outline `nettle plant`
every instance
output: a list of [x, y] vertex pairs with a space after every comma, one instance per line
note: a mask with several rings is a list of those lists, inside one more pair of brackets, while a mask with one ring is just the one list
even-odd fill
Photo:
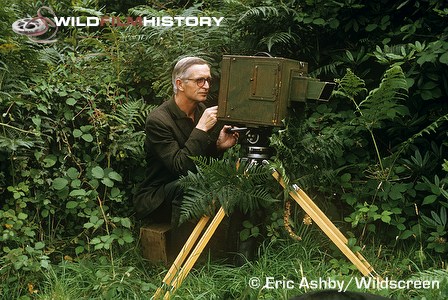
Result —
[[[428, 249], [433, 249], [438, 252], [446, 252], [446, 201], [435, 201], [445, 195], [444, 186], [447, 179], [439, 180], [437, 175], [434, 176], [434, 183], [414, 171], [426, 169], [432, 171], [437, 169], [430, 163], [431, 152], [435, 153], [433, 158], [441, 157], [443, 145], [439, 149], [433, 142], [431, 150], [426, 152], [423, 158], [417, 147], [410, 147], [420, 135], [431, 130], [436, 130], [438, 123], [434, 123], [415, 135], [391, 148], [389, 155], [382, 155], [373, 130], [389, 126], [386, 121], [393, 122], [396, 117], [409, 115], [407, 108], [403, 105], [404, 101], [404, 93], [407, 89], [406, 79], [399, 66], [392, 66], [385, 74], [379, 87], [369, 92], [364, 101], [356, 102], [357, 93], [347, 93], [348, 89], [354, 91], [353, 86], [362, 87], [364, 82], [349, 72], [346, 76], [339, 81], [340, 86], [336, 94], [349, 98], [355, 105], [358, 118], [369, 133], [377, 160], [377, 164], [367, 166], [365, 172], [367, 180], [360, 178], [354, 180], [350, 174], [344, 174], [341, 180], [345, 189], [354, 189], [354, 193], [345, 193], [342, 198], [356, 210], [344, 219], [354, 227], [361, 225], [370, 232], [377, 232], [376, 220], [389, 225], [386, 230], [391, 238], [404, 239], [415, 237], [425, 243]], [[415, 152], [409, 159], [403, 158], [408, 148], [415, 148]], [[364, 183], [364, 187], [356, 187], [356, 181]], [[431, 217], [425, 217], [429, 213]]]
[[[313, 195], [325, 210], [336, 209], [356, 232], [360, 242], [369, 236], [374, 238], [380, 232], [383, 240], [401, 241], [408, 239], [417, 239], [425, 248], [439, 252], [446, 252], [446, 173], [441, 172], [440, 165], [446, 145], [433, 143], [417, 147], [427, 135], [437, 131], [445, 119], [441, 117], [417, 133], [405, 132], [401, 124], [411, 119], [407, 101], [408, 82], [400, 66], [396, 65], [386, 71], [378, 87], [368, 91], [363, 80], [354, 74], [351, 70], [347, 70], [346, 75], [337, 81], [338, 87], [329, 103], [315, 105], [309, 104], [301, 118], [291, 118], [287, 120], [285, 129], [279, 130], [271, 139], [271, 145], [276, 149], [278, 158], [286, 165], [289, 176]], [[399, 129], [401, 136], [395, 136]]]
[[[0, 190], [2, 201], [0, 212], [0, 240], [2, 244], [0, 260], [12, 263], [15, 269], [33, 269], [47, 266], [52, 258], [59, 262], [58, 256], [70, 257], [98, 251], [112, 258], [112, 247], [133, 243], [131, 191], [144, 172], [143, 129], [146, 116], [153, 107], [134, 97], [132, 89], [123, 85], [120, 78], [127, 60], [111, 56], [115, 46], [103, 41], [105, 56], [91, 58], [85, 48], [57, 50], [50, 48], [38, 50], [38, 56], [48, 70], [45, 74], [33, 73], [23, 82], [23, 87], [0, 104], [6, 113], [2, 115], [2, 134], [0, 140], [1, 181], [5, 188]], [[0, 272], [8, 272], [7, 267]]]

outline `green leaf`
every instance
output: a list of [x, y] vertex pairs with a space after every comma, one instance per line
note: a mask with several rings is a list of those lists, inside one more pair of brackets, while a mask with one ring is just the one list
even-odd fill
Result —
[[421, 215], [422, 220], [426, 223], [430, 225], [435, 227], [438, 226], [437, 222], [430, 218], [425, 216], [426, 215]]
[[441, 207], [440, 210], [440, 216], [441, 222], [443, 226], [446, 226], [447, 222], [447, 212], [445, 208], [446, 207]]
[[385, 223], [389, 224], [391, 220], [391, 217], [388, 215], [382, 215], [381, 218], [381, 220]]
[[90, 242], [90, 244], [94, 244], [93, 245], [97, 244], [101, 242], [100, 238], [97, 237], [93, 238]]
[[66, 204], [66, 208], [71, 209], [76, 208], [78, 206], [78, 202], [74, 201], [68, 201]]
[[111, 179], [107, 178], [103, 178], [101, 181], [102, 183], [108, 187], [112, 187], [114, 186], [114, 182]]
[[329, 22], [329, 24], [330, 28], [335, 29], [340, 26], [338, 25], [340, 24], [338, 20], [336, 19], [331, 19]]
[[120, 221], [121, 225], [127, 228], [130, 228], [131, 226], [131, 222], [129, 218], [122, 218]]
[[75, 91], [71, 93], [72, 97], [77, 98], [75, 99], [79, 99], [83, 96], [82, 95], [79, 91]]
[[351, 175], [350, 173], [346, 173], [341, 176], [341, 181], [344, 182], [349, 182], [351, 179]]
[[99, 187], [99, 183], [97, 179], [93, 179], [89, 181], [89, 185], [94, 189], [97, 189]]
[[431, 204], [431, 203], [435, 202], [436, 198], [437, 200], [437, 195], [429, 195], [425, 197], [422, 204], [423, 205]]
[[392, 53], [386, 53], [386, 55], [387, 57], [395, 60], [399, 60], [403, 59], [403, 56]]
[[38, 105], [37, 103], [37, 109], [45, 113], [46, 115], [48, 112], [48, 108], [43, 104], [39, 103]]
[[70, 185], [72, 188], [79, 188], [81, 185], [81, 180], [77, 179], [73, 179]]
[[77, 190], [72, 190], [69, 194], [69, 196], [75, 197], [80, 196], [84, 196], [86, 195], [86, 191], [82, 189], [75, 189]]
[[20, 212], [17, 216], [18, 219], [21, 220], [26, 220], [28, 216], [28, 215], [22, 212]]
[[83, 135], [83, 132], [79, 129], [74, 129], [73, 131], [73, 135], [76, 139], [77, 138]]
[[86, 134], [82, 134], [81, 138], [87, 142], [92, 142], [93, 140], [93, 136], [91, 134], [87, 133]]
[[303, 23], [308, 24], [313, 22], [313, 18], [309, 17], [307, 17], [303, 19]]
[[120, 190], [117, 188], [115, 187], [111, 189], [110, 194], [111, 197], [114, 198], [120, 195]]
[[66, 110], [64, 113], [64, 118], [67, 120], [72, 120], [73, 118], [73, 112], [69, 110]]
[[365, 29], [367, 32], [370, 32], [376, 29], [378, 26], [377, 24], [368, 24]]
[[75, 253], [78, 255], [82, 253], [83, 251], [84, 253], [84, 247], [82, 246], [77, 246], [75, 249]]
[[348, 237], [347, 244], [349, 247], [353, 247], [355, 246], [357, 241], [356, 238], [350, 237], [349, 239]]
[[92, 125], [84, 125], [79, 128], [85, 133], [89, 132], [93, 127]]
[[34, 247], [35, 250], [40, 250], [44, 248], [45, 247], [45, 243], [41, 242], [37, 242]]
[[244, 228], [244, 229], [240, 231], [240, 240], [242, 241], [246, 241], [250, 236], [250, 230], [248, 228]]
[[67, 170], [67, 175], [68, 175], [70, 179], [76, 179], [78, 177], [79, 173], [77, 169], [73, 167], [72, 167]]
[[246, 220], [244, 220], [242, 224], [244, 228], [249, 228], [249, 229], [253, 227], [253, 225], [250, 221]]
[[389, 192], [389, 197], [393, 200], [397, 200], [402, 198], [402, 194], [398, 190], [392, 189], [390, 193]]
[[52, 183], [52, 187], [56, 190], [61, 190], [67, 186], [68, 184], [68, 180], [64, 178], [62, 178], [58, 177], [60, 178], [55, 178]]
[[399, 237], [401, 238], [399, 239], [406, 239], [410, 237], [414, 234], [413, 231], [409, 230], [405, 230], [405, 231], [401, 233]]
[[67, 102], [65, 103], [71, 106], [75, 105], [77, 101], [73, 98], [69, 98], [65, 101]]
[[40, 261], [40, 266], [45, 269], [48, 269], [49, 265], [49, 261], [46, 259], [44, 259]]
[[445, 53], [441, 55], [439, 59], [440, 63], [445, 64], [447, 64], [448, 66], [448, 52], [445, 52]]
[[322, 18], [316, 18], [318, 19], [314, 19], [313, 22], [315, 25], [321, 25], [325, 24], [325, 20]]
[[39, 128], [41, 124], [41, 120], [40, 116], [35, 116], [31, 118], [32, 122], [36, 125], [37, 128]]
[[93, 227], [95, 225], [93, 223], [87, 222], [89, 223], [86, 223], [82, 226], [87, 229], [88, 229]]
[[406, 226], [402, 224], [397, 224], [396, 226], [398, 230], [402, 231], [406, 229]]
[[259, 227], [256, 226], [252, 228], [251, 231], [251, 235], [254, 237], [258, 237], [258, 236], [260, 232]]
[[96, 178], [100, 179], [104, 177], [104, 170], [99, 166], [95, 166], [97, 167], [92, 168], [92, 176]]
[[108, 176], [110, 179], [121, 182], [122, 180], [122, 179], [121, 175], [114, 171], [113, 171], [109, 173]]
[[55, 155], [49, 154], [51, 155], [47, 155], [43, 160], [44, 164], [45, 163], [44, 167], [48, 168], [53, 166], [55, 165], [57, 161], [57, 157]]
[[48, 209], [43, 209], [41, 212], [41, 216], [44, 218], [48, 217], [49, 213]]
[[133, 236], [131, 234], [127, 233], [125, 233], [122, 238], [123, 238], [123, 240], [127, 243], [132, 243], [134, 240]]

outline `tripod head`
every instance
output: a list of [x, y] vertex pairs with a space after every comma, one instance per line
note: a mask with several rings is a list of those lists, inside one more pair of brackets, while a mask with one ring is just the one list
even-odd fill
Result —
[[255, 127], [250, 128], [246, 127], [232, 127], [227, 130], [227, 132], [239, 132], [240, 136], [239, 138], [240, 142], [243, 147], [244, 154], [244, 158], [251, 161], [260, 162], [269, 159], [271, 154], [271, 149], [269, 146], [269, 138], [272, 132], [272, 128], [267, 127], [263, 127], [259, 128]]
[[269, 138], [274, 128], [283, 126], [283, 121], [286, 117], [292, 102], [304, 102], [312, 100], [328, 101], [335, 84], [330, 82], [322, 82], [317, 79], [308, 77], [308, 66], [306, 62], [268, 56], [246, 56], [224, 55], [222, 60], [221, 77], [218, 101], [218, 118], [227, 124], [235, 125], [231, 130], [240, 132], [240, 141], [244, 147], [246, 159], [261, 161], [270, 158]]

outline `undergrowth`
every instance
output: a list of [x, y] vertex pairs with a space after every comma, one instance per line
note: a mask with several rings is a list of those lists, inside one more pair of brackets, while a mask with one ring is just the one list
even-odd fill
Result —
[[[298, 229], [303, 241], [294, 241], [290, 239], [279, 239], [274, 242], [266, 242], [260, 245], [254, 259], [245, 261], [241, 266], [232, 265], [226, 259], [212, 259], [209, 253], [203, 253], [202, 258], [188, 275], [183, 283], [170, 299], [288, 299], [293, 296], [323, 288], [329, 288], [329, 281], [345, 282], [348, 286], [347, 290], [368, 292], [398, 299], [445, 299], [448, 295], [447, 269], [446, 260], [439, 257], [416, 255], [418, 249], [405, 245], [390, 247], [383, 245], [374, 245], [363, 250], [364, 256], [383, 278], [391, 280], [427, 280], [432, 282], [439, 281], [439, 287], [434, 289], [374, 289], [358, 288], [354, 282], [354, 278], [361, 279], [361, 274], [340, 252], [332, 250], [331, 243], [315, 225], [301, 225]], [[96, 260], [91, 259], [76, 261], [65, 260], [51, 266], [49, 270], [18, 289], [3, 290], [1, 294], [4, 299], [150, 299], [162, 282], [167, 270], [166, 266], [159, 264], [152, 264], [141, 258], [140, 247], [136, 247], [117, 255], [114, 266], [104, 259]], [[319, 288], [312, 285], [319, 280], [326, 281]], [[255, 280], [259, 280], [260, 286], [253, 287]]]

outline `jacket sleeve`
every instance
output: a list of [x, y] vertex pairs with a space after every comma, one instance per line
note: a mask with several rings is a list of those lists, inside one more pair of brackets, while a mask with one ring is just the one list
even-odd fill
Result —
[[193, 162], [190, 158], [192, 156], [203, 156], [208, 155], [211, 147], [213, 149], [212, 140], [207, 132], [194, 128], [193, 129], [183, 145], [180, 137], [182, 133], [172, 119], [159, 118], [157, 117], [148, 120], [146, 124], [146, 130], [148, 145], [153, 153], [160, 158], [170, 172], [177, 175], [186, 175], [188, 170], [195, 171], [195, 166]]

